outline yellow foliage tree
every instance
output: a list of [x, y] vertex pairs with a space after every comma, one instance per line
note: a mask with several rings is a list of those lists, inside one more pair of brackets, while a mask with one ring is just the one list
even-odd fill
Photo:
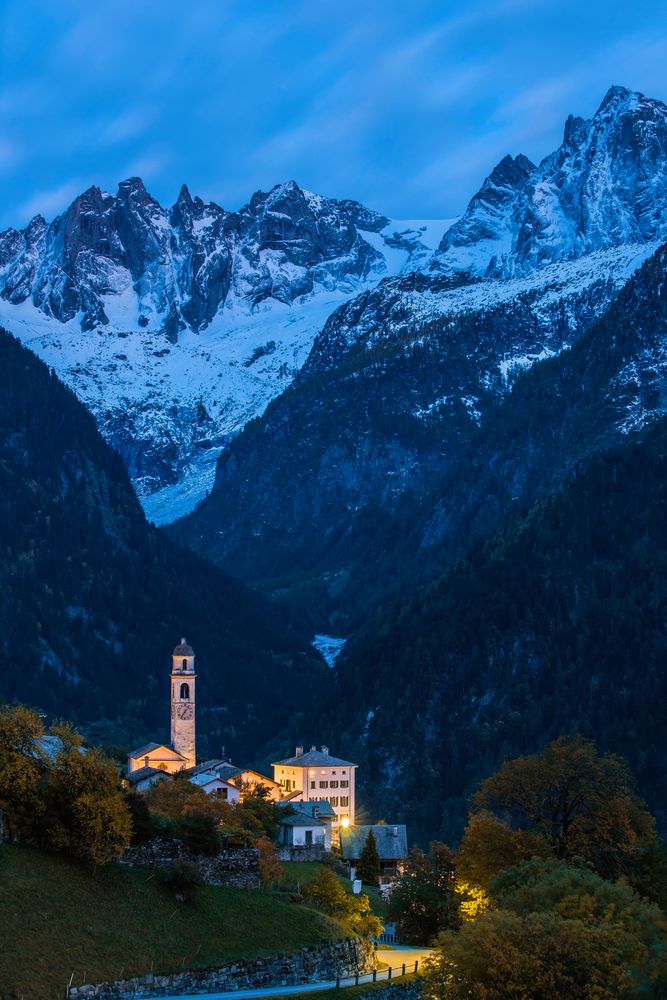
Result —
[[473, 922], [465, 924], [458, 934], [441, 935], [436, 953], [427, 970], [426, 995], [433, 998], [478, 998], [482, 1000], [536, 1000], [618, 1000], [648, 994], [664, 970], [664, 919], [658, 907], [640, 899], [628, 885], [608, 883], [589, 870], [556, 863], [532, 861], [510, 869], [491, 884], [499, 908], [489, 910]]
[[0, 807], [3, 811], [6, 830], [10, 838], [33, 833], [44, 812], [44, 806], [40, 790], [40, 782], [48, 759], [40, 748], [39, 741], [44, 734], [44, 727], [37, 713], [21, 705], [0, 708]]
[[[548, 745], [541, 753], [509, 761], [484, 782], [474, 801], [475, 812], [485, 812], [485, 816], [471, 820], [461, 858], [468, 875], [477, 867], [478, 877], [469, 879], [482, 886], [496, 864], [496, 871], [525, 857], [549, 855], [562, 860], [587, 859], [603, 877], [615, 879], [622, 875], [632, 879], [639, 871], [638, 864], [656, 843], [655, 823], [648, 809], [634, 791], [632, 778], [624, 761], [613, 754], [600, 754], [592, 742], [580, 736], [560, 738]], [[488, 837], [492, 826], [498, 843], [489, 845]]]

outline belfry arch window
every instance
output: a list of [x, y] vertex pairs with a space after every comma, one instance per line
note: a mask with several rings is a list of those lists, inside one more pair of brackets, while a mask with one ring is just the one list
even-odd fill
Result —
[[187, 659], [185, 658], [183, 658], [182, 663], [182, 670], [185, 671], [187, 670]]
[[189, 699], [189, 685], [186, 683], [182, 683], [180, 687], [180, 698], [184, 700]]

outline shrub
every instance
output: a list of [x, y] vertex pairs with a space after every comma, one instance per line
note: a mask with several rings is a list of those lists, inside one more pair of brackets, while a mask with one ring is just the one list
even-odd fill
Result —
[[177, 899], [182, 902], [193, 902], [197, 889], [203, 882], [199, 868], [195, 863], [178, 860], [174, 860], [169, 866], [160, 870], [160, 879], [165, 886], [174, 892]]

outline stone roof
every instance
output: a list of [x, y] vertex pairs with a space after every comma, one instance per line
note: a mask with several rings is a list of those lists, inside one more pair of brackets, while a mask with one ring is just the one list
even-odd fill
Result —
[[298, 827], [325, 827], [327, 823], [314, 817], [310, 814], [299, 811], [282, 818], [280, 821], [281, 826]]
[[301, 801], [297, 803], [291, 801], [287, 798], [275, 804], [289, 806], [296, 809], [300, 812], [319, 818], [335, 818], [335, 811], [329, 802], [325, 800], [317, 800]]
[[357, 825], [339, 829], [341, 852], [344, 859], [350, 861], [359, 859], [366, 843], [369, 831], [372, 830], [380, 860], [389, 860], [406, 858], [408, 853], [407, 832], [405, 825], [380, 824], [376, 825]]
[[168, 773], [158, 768], [150, 767], [143, 767], [127, 773], [126, 779], [129, 783], [133, 784], [155, 775], [159, 775], [166, 778], [169, 777]]
[[188, 770], [188, 774], [197, 775], [203, 772], [212, 771], [217, 771], [224, 766], [232, 767], [229, 761], [222, 759], [210, 759]]
[[293, 757], [274, 762], [273, 766], [319, 767], [356, 767], [357, 765], [345, 760], [331, 756], [328, 752], [319, 751], [314, 748], [309, 751]]
[[191, 646], [187, 643], [185, 638], [182, 638], [181, 641], [175, 648], [172, 655], [175, 656], [194, 656], [194, 651]]
[[224, 784], [232, 787], [229, 782], [219, 777], [219, 776], [215, 771], [209, 770], [211, 771], [204, 771], [191, 775], [188, 780], [193, 783], [201, 787], [215, 781], [219, 781]]
[[[39, 757], [39, 752], [53, 762], [61, 751], [64, 750], [64, 744], [62, 740], [59, 736], [45, 734], [34, 739], [34, 746], [36, 750], [34, 756]], [[76, 748], [82, 755], [87, 753], [86, 748], [80, 746]]]

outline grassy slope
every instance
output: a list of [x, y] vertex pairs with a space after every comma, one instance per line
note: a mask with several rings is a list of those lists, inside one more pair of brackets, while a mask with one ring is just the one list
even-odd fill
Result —
[[0, 924], [13, 940], [11, 948], [0, 948], [0, 997], [22, 997], [39, 1000], [61, 996], [72, 972], [74, 985], [142, 974], [153, 968], [157, 974], [216, 964], [226, 960], [292, 950], [342, 936], [342, 928], [322, 915], [267, 892], [202, 887], [194, 904], [182, 905], [148, 872], [113, 865], [91, 876], [89, 869], [65, 858], [44, 854], [32, 849], [6, 846], [0, 854]]

